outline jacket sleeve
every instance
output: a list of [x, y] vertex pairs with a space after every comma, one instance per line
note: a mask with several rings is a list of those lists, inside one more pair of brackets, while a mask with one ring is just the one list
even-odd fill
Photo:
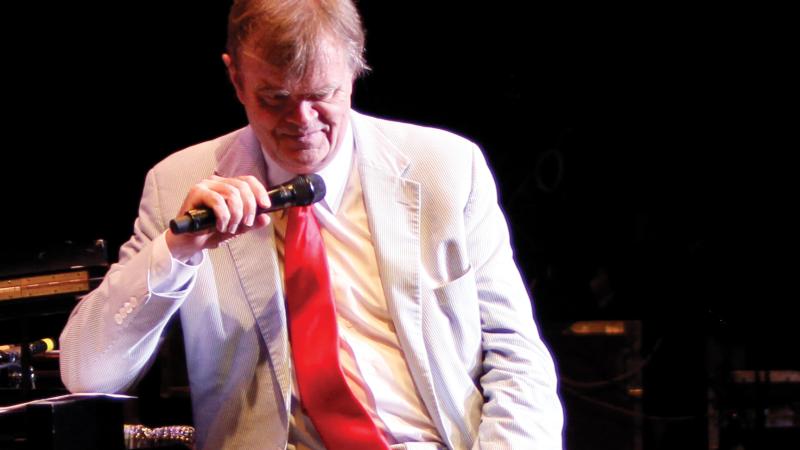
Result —
[[506, 220], [498, 205], [495, 182], [481, 152], [476, 146], [473, 151], [473, 184], [465, 215], [470, 262], [475, 268], [481, 319], [483, 359], [483, 371], [479, 381], [484, 397], [478, 440], [472, 448], [491, 449], [506, 449], [515, 448], [556, 450], [562, 448], [563, 411], [557, 392], [557, 382], [553, 360], [549, 351], [541, 339], [532, 312], [531, 302], [513, 257]]
[[159, 295], [152, 291], [148, 281], [155, 240], [160, 239], [163, 245], [165, 225], [161, 215], [155, 171], [151, 170], [147, 176], [133, 235], [121, 248], [119, 262], [111, 266], [100, 286], [82, 299], [73, 311], [60, 337], [61, 354], [60, 361], [62, 381], [71, 392], [122, 392], [132, 386], [147, 367], [155, 354], [161, 333], [172, 315], [179, 307], [194, 284], [194, 276], [177, 291]]

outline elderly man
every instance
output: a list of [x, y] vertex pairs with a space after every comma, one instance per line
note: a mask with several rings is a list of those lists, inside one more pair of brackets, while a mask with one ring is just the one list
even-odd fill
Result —
[[[63, 381], [71, 391], [124, 391], [135, 383], [155, 354], [160, 335], [172, 314], [181, 314], [199, 449], [326, 448], [486, 449], [491, 448], [561, 449], [562, 413], [551, 356], [539, 336], [528, 297], [512, 255], [505, 219], [497, 204], [494, 181], [481, 153], [475, 144], [447, 132], [368, 117], [350, 109], [353, 80], [367, 68], [363, 59], [364, 37], [358, 13], [350, 0], [244, 0], [234, 2], [229, 19], [228, 52], [222, 57], [250, 125], [171, 155], [148, 172], [134, 233], [101, 285], [78, 305], [61, 337]], [[270, 207], [267, 189], [303, 173], [321, 175], [328, 192], [319, 204], [267, 213], [258, 210]], [[213, 229], [177, 235], [166, 226], [172, 217], [201, 206], [212, 210], [217, 220]]]

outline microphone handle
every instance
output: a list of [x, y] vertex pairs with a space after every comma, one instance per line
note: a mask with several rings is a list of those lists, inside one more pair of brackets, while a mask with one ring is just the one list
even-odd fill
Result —
[[[181, 216], [175, 218], [170, 220], [169, 226], [174, 234], [181, 234], [194, 232], [213, 227], [217, 221], [213, 210], [206, 208], [199, 208], [188, 211]], [[257, 209], [257, 214], [270, 212], [283, 208], [279, 206], [274, 206], [266, 209], [260, 208]]]
[[[174, 234], [181, 234], [199, 231], [213, 227], [216, 222], [216, 218], [212, 209], [203, 207], [191, 210], [178, 217], [170, 220], [169, 227]], [[257, 208], [256, 214], [268, 213], [274, 211], [292, 206], [294, 206], [294, 196], [290, 188], [284, 187], [279, 187], [268, 192], [269, 197], [272, 204], [269, 208]]]

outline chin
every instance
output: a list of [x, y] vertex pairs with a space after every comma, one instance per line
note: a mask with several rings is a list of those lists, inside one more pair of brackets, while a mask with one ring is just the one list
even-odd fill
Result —
[[299, 149], [294, 149], [289, 152], [289, 158], [286, 158], [293, 164], [307, 166], [315, 166], [320, 164], [324, 161], [328, 154], [329, 153], [317, 148], [297, 148]]
[[288, 162], [286, 169], [299, 174], [308, 173], [312, 173], [317, 171], [322, 168], [324, 164], [322, 160], [304, 161], [292, 160]]

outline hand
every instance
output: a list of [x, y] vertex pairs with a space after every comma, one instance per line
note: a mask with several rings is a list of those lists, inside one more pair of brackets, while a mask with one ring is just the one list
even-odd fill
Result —
[[257, 214], [257, 208], [267, 208], [271, 205], [266, 189], [254, 176], [242, 176], [234, 178], [225, 178], [214, 175], [196, 184], [189, 191], [177, 215], [182, 215], [192, 209], [203, 207], [213, 210], [216, 220], [216, 227], [191, 233], [177, 235], [167, 230], [166, 239], [169, 250], [174, 258], [186, 262], [194, 255], [204, 249], [215, 248], [221, 243], [246, 232], [263, 227], [269, 223], [269, 217], [267, 213]]

